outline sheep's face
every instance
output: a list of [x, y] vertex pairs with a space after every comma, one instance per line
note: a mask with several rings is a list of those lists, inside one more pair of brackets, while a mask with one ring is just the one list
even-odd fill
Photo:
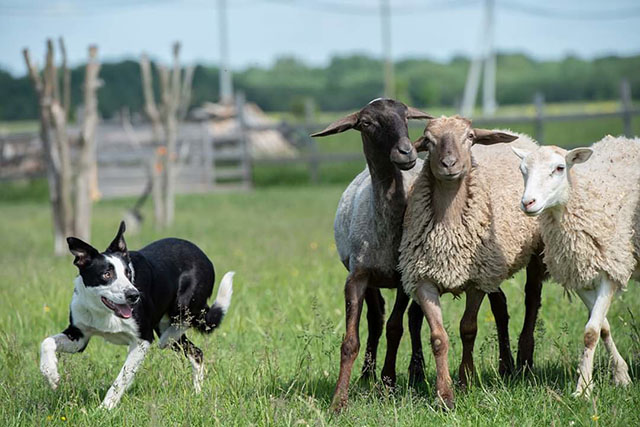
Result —
[[570, 151], [554, 146], [543, 146], [532, 152], [513, 147], [513, 151], [521, 158], [520, 169], [523, 175], [525, 187], [520, 206], [524, 213], [531, 216], [537, 216], [546, 210], [559, 206], [563, 206], [568, 202], [570, 191], [570, 170], [573, 165], [587, 161], [592, 154], [592, 150], [588, 148], [578, 148]]
[[437, 180], [455, 182], [460, 180], [467, 175], [472, 166], [471, 149], [472, 145], [477, 143], [487, 145], [502, 142], [509, 142], [514, 140], [518, 137], [501, 132], [472, 128], [470, 120], [459, 116], [449, 117], [443, 117], [431, 120], [425, 129], [423, 136], [415, 142], [415, 146], [420, 151], [428, 151], [429, 166], [432, 173]]
[[387, 158], [399, 169], [406, 170], [413, 168], [416, 163], [417, 153], [408, 135], [408, 119], [424, 119], [431, 118], [431, 116], [412, 107], [408, 107], [401, 102], [390, 99], [375, 99], [358, 112], [349, 115], [331, 124], [323, 131], [313, 134], [312, 137], [334, 134], [350, 129], [355, 129], [362, 132], [365, 154], [371, 156]]

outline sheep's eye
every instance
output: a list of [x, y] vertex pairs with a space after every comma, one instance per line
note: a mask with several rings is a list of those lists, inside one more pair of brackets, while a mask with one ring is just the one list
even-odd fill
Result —
[[102, 275], [102, 277], [104, 280], [108, 280], [111, 279], [112, 275], [113, 274], [109, 271], [105, 271]]
[[565, 166], [563, 165], [557, 165], [554, 171], [555, 172], [559, 174], [563, 173], [565, 169]]
[[371, 122], [367, 121], [362, 121], [361, 124], [362, 127], [366, 127], [365, 128], [370, 126], [371, 124]]
[[473, 133], [469, 133], [467, 136], [468, 141], [469, 140], [473, 140], [474, 139], [474, 135]]

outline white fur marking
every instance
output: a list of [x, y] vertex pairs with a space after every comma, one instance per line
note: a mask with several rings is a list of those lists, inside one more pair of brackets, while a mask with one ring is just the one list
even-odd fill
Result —
[[231, 303], [231, 299], [233, 292], [233, 278], [236, 272], [232, 271], [228, 271], [223, 277], [220, 283], [218, 292], [214, 304], [222, 309], [225, 315]]
[[118, 376], [106, 395], [101, 405], [102, 408], [109, 410], [114, 408], [120, 401], [124, 393], [131, 385], [136, 373], [143, 361], [150, 346], [149, 342], [141, 340], [136, 343], [132, 343], [129, 348], [129, 352], [122, 368]]
[[74, 353], [80, 351], [86, 344], [89, 339], [86, 335], [76, 341], [71, 340], [64, 333], [60, 333], [46, 338], [41, 344], [41, 350], [40, 369], [52, 388], [56, 389], [59, 383], [60, 378], [57, 367], [58, 361], [56, 352]]
[[194, 388], [196, 393], [201, 393], [202, 385], [204, 377], [204, 368], [202, 364], [198, 363], [196, 359], [191, 355], [187, 355], [188, 358], [192, 366], [193, 376], [193, 380]]

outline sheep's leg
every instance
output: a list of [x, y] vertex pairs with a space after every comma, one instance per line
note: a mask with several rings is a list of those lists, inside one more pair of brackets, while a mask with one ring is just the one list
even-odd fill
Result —
[[[607, 313], [615, 292], [615, 287], [608, 278], [603, 278], [595, 290], [577, 290], [578, 294], [588, 308], [590, 308], [590, 315], [584, 333], [584, 352], [579, 367], [579, 376], [576, 390], [573, 396], [583, 396], [588, 397], [593, 389], [593, 383], [592, 378], [594, 357], [595, 351]], [[590, 306], [592, 301], [593, 302], [591, 309]]]
[[368, 284], [368, 277], [365, 273], [353, 272], [347, 279], [345, 287], [345, 300], [346, 332], [341, 348], [341, 356], [339, 376], [334, 393], [331, 406], [334, 411], [339, 411], [346, 405], [348, 398], [348, 387], [352, 369], [360, 347], [359, 334], [359, 325], [363, 302], [363, 298]]
[[[628, 373], [628, 366], [618, 351], [611, 335], [608, 319], [605, 317], [601, 327], [600, 336], [611, 358], [612, 368], [615, 384], [625, 386], [631, 383], [631, 379]], [[579, 294], [582, 300], [589, 310], [590, 314], [591, 314], [597, 295], [595, 291], [589, 291]]]
[[506, 296], [500, 288], [497, 292], [489, 293], [488, 295], [492, 312], [496, 323], [499, 351], [499, 367], [498, 371], [501, 376], [509, 375], [513, 372], [514, 362], [511, 351], [508, 325], [509, 319]]
[[395, 387], [396, 381], [396, 361], [398, 349], [403, 332], [403, 315], [409, 303], [410, 298], [400, 286], [397, 291], [395, 302], [386, 326], [387, 351], [383, 368], [381, 374], [383, 383], [390, 387]]
[[409, 383], [414, 385], [423, 382], [425, 377], [424, 370], [424, 359], [422, 347], [421, 331], [424, 315], [419, 304], [413, 301], [409, 308], [408, 318], [409, 330], [411, 339], [412, 353], [409, 369]]
[[462, 341], [463, 348], [462, 353], [462, 361], [459, 368], [459, 376], [462, 388], [466, 388], [474, 373], [473, 351], [477, 332], [477, 315], [486, 293], [471, 287], [466, 290], [466, 301], [465, 310], [460, 323], [460, 334]]
[[454, 398], [451, 378], [449, 373], [448, 360], [449, 339], [446, 331], [443, 325], [442, 311], [439, 299], [439, 291], [431, 282], [423, 281], [417, 285], [414, 295], [414, 297], [419, 303], [429, 324], [431, 332], [431, 344], [433, 353], [435, 358], [437, 379], [436, 378], [437, 405], [444, 405], [451, 410], [454, 406]]
[[601, 338], [603, 341], [605, 346], [611, 357], [612, 368], [615, 385], [627, 386], [632, 382], [628, 372], [628, 366], [627, 364], [618, 351], [610, 332], [610, 326], [607, 318], [605, 318], [601, 330]]
[[525, 317], [522, 330], [519, 339], [517, 361], [518, 369], [529, 369], [533, 367], [534, 340], [534, 332], [541, 301], [542, 283], [546, 274], [546, 269], [540, 256], [533, 255], [526, 269], [527, 277], [525, 288]]
[[384, 300], [379, 289], [368, 287], [365, 292], [365, 301], [367, 305], [367, 319], [369, 332], [365, 352], [365, 356], [361, 376], [362, 380], [367, 380], [375, 378], [376, 368], [377, 350], [380, 338], [382, 334], [384, 325]]

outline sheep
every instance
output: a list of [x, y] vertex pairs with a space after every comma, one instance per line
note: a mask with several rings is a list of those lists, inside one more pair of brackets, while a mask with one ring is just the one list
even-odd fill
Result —
[[569, 151], [553, 146], [544, 146], [533, 150], [513, 149], [522, 162], [520, 166], [525, 185], [520, 205], [525, 214], [539, 217], [542, 239], [545, 246], [544, 261], [552, 277], [568, 291], [577, 293], [589, 311], [589, 318], [584, 331], [584, 350], [580, 364], [575, 396], [589, 396], [593, 388], [592, 376], [594, 352], [600, 336], [611, 357], [614, 382], [618, 385], [625, 386], [631, 383], [627, 365], [615, 346], [606, 316], [614, 295], [625, 288], [631, 277], [637, 278], [640, 253], [640, 209], [638, 205], [640, 172], [640, 139], [607, 136], [589, 148], [577, 148]]
[[[520, 337], [518, 360], [520, 366], [531, 366], [533, 357], [533, 335], [545, 271], [540, 259], [541, 243], [537, 222], [519, 212], [515, 204], [523, 187], [517, 178], [517, 164], [507, 145], [482, 146], [511, 141], [519, 147], [533, 149], [538, 145], [527, 136], [472, 128], [470, 120], [457, 116], [443, 117], [429, 121], [422, 136], [416, 143], [418, 150], [428, 150], [428, 161], [414, 184], [406, 209], [399, 261], [404, 289], [420, 304], [431, 329], [431, 344], [436, 363], [438, 404], [450, 409], [455, 406], [447, 359], [449, 340], [443, 325], [439, 296], [445, 293], [459, 294], [466, 291], [465, 312], [460, 324], [460, 332], [463, 342], [463, 358], [459, 370], [462, 386], [466, 385], [474, 370], [472, 354], [477, 328], [477, 313], [485, 294], [499, 291], [500, 283], [527, 265], [526, 303], [527, 307], [524, 326]], [[497, 320], [500, 343], [508, 347], [508, 328], [501, 329]]]
[[[351, 129], [355, 129], [361, 132], [367, 167], [352, 181], [343, 194], [338, 205], [334, 226], [335, 243], [341, 260], [349, 272], [345, 287], [346, 319], [346, 331], [341, 350], [340, 372], [332, 402], [333, 411], [340, 411], [347, 403], [349, 378], [360, 347], [358, 329], [364, 299], [368, 307], [367, 316], [369, 331], [362, 374], [365, 378], [374, 376], [377, 347], [383, 328], [384, 302], [379, 288], [399, 288], [400, 278], [396, 270], [403, 215], [406, 205], [406, 196], [411, 184], [417, 176], [422, 165], [408, 135], [407, 119], [429, 119], [430, 115], [391, 99], [375, 99], [359, 111], [336, 121], [322, 131], [311, 135], [317, 137], [331, 135]], [[387, 325], [388, 350], [381, 376], [390, 386], [395, 383], [395, 363], [397, 350], [402, 334], [402, 316], [409, 303], [409, 296], [399, 291]], [[410, 327], [412, 339], [412, 354], [410, 373], [417, 379], [423, 376], [422, 370], [423, 360], [420, 339], [422, 316], [420, 308], [415, 305], [410, 309]]]

